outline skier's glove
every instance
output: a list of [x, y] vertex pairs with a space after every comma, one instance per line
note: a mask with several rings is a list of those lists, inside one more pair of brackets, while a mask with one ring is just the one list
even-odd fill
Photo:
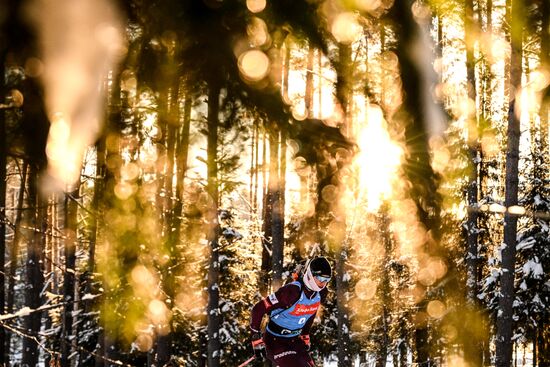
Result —
[[256, 359], [261, 360], [263, 360], [266, 356], [266, 349], [265, 344], [260, 333], [254, 333], [252, 336], [252, 345]]
[[306, 347], [306, 350], [309, 351], [311, 346], [310, 343], [310, 338], [308, 334], [304, 334], [306, 335], [301, 335], [300, 337], [304, 343]]

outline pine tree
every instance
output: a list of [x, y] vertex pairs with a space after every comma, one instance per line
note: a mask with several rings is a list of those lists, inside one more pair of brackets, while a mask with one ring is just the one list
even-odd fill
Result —
[[511, 14], [511, 38], [512, 54], [510, 64], [510, 81], [511, 85], [508, 118], [508, 138], [506, 154], [506, 188], [504, 205], [508, 210], [505, 215], [504, 240], [502, 251], [502, 273], [500, 282], [499, 313], [497, 320], [496, 349], [496, 367], [510, 366], [512, 357], [513, 333], [513, 304], [515, 292], [514, 285], [516, 254], [517, 216], [508, 209], [518, 204], [518, 168], [520, 131], [519, 110], [514, 93], [518, 92], [521, 87], [522, 66], [523, 4], [521, 0], [513, 0]]
[[61, 362], [64, 366], [69, 363], [69, 356], [72, 352], [73, 326], [73, 316], [75, 309], [75, 294], [76, 256], [78, 236], [78, 209], [77, 200], [79, 200], [80, 180], [75, 185], [74, 189], [65, 194], [64, 209], [64, 214], [65, 222], [64, 229], [65, 237], [64, 250], [65, 264], [63, 286], [63, 297], [65, 304], [63, 314], [63, 318], [61, 340]]
[[[6, 235], [6, 180], [7, 158], [7, 141], [6, 137], [7, 133], [5, 115], [3, 107], [0, 107], [0, 256], [2, 257], [0, 260], [0, 311], [3, 313], [5, 309], [6, 294], [5, 293], [5, 281], [6, 283], [5, 271]], [[5, 84], [5, 61], [7, 52], [6, 48], [3, 44], [0, 48], [0, 105], [4, 105], [6, 91]], [[6, 364], [6, 356], [9, 356], [9, 349], [5, 349], [7, 337], [4, 328], [0, 328], [0, 365]], [[0, 28], [0, 30], [0, 37], [4, 34]]]

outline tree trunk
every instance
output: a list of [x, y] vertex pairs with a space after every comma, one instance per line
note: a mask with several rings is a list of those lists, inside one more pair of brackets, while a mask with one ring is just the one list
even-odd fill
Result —
[[[398, 112], [394, 115], [394, 119], [404, 126], [407, 156], [402, 166], [406, 177], [411, 184], [408, 194], [415, 204], [418, 223], [431, 233], [429, 238], [418, 248], [420, 268], [428, 266], [429, 259], [433, 256], [444, 258], [446, 251], [440, 247], [441, 229], [441, 197], [438, 191], [438, 178], [431, 165], [429, 141], [430, 134], [444, 127], [435, 125], [444, 122], [431, 120], [430, 112], [437, 116], [440, 112], [426, 92], [432, 86], [428, 84], [432, 76], [425, 72], [431, 67], [427, 64], [432, 60], [414, 56], [410, 50], [414, 48], [417, 56], [424, 50], [428, 51], [428, 46], [424, 44], [425, 30], [415, 21], [411, 9], [411, 0], [397, 0], [391, 11], [392, 18], [395, 22], [396, 53], [398, 58], [403, 89], [403, 102]], [[424, 298], [417, 302], [417, 322], [415, 326], [414, 335], [416, 352], [414, 362], [424, 366], [430, 366], [433, 360], [428, 342], [428, 324], [426, 320], [428, 300]], [[457, 278], [454, 274], [453, 261], [446, 261], [447, 272], [444, 278], [439, 280], [446, 289], [452, 292]], [[426, 292], [426, 286], [419, 281], [416, 284], [417, 292], [422, 293]]]
[[306, 115], [308, 118], [312, 118], [314, 114], [313, 102], [314, 98], [313, 72], [315, 51], [314, 47], [310, 43], [308, 50], [307, 67], [306, 74], [305, 93], [305, 97], [304, 99], [305, 103]]
[[[120, 73], [117, 73], [111, 84], [111, 89], [109, 90], [108, 107], [106, 115], [106, 125], [96, 144], [96, 167], [94, 187], [92, 202], [92, 213], [90, 227], [90, 240], [87, 271], [88, 273], [86, 289], [87, 294], [92, 292], [92, 284], [96, 267], [96, 250], [100, 247], [101, 235], [101, 230], [104, 226], [105, 200], [107, 187], [112, 177], [112, 173], [107, 166], [107, 156], [112, 148], [107, 148], [107, 140], [109, 133], [121, 124], [122, 118], [120, 79]], [[108, 353], [105, 347], [105, 338], [106, 332], [102, 329], [98, 334], [97, 349], [97, 353], [95, 357], [95, 367], [100, 367], [104, 366], [104, 361], [101, 357]], [[87, 315], [92, 309], [94, 304], [94, 299], [84, 301], [84, 311]], [[86, 354], [82, 353], [80, 359], [82, 361]]]
[[208, 344], [207, 348], [208, 352], [207, 361], [208, 367], [218, 367], [220, 364], [220, 356], [221, 348], [219, 335], [220, 321], [219, 298], [219, 244], [218, 239], [219, 235], [218, 210], [218, 172], [217, 163], [219, 111], [220, 86], [214, 82], [209, 84], [208, 101], [208, 125], [207, 166], [208, 176], [207, 191], [211, 200], [211, 206], [207, 215], [208, 230], [207, 237], [210, 247], [210, 262], [208, 270], [208, 300], [207, 313], [208, 335]]
[[407, 349], [407, 345], [405, 341], [406, 340], [402, 340], [399, 345], [399, 357], [400, 355], [399, 362], [399, 367], [405, 367], [408, 365], [407, 360], [408, 360], [407, 355], [408, 357]]
[[[549, 149], [550, 145], [549, 136], [549, 120], [548, 116], [550, 111], [550, 94], [547, 94], [549, 90], [547, 86], [546, 91], [546, 95], [542, 101], [539, 114], [540, 116], [540, 150], [543, 163], [540, 168], [541, 179], [545, 179], [546, 184], [550, 178], [548, 176], [548, 164], [550, 164], [550, 153]], [[542, 19], [540, 41], [540, 64], [548, 70], [550, 67], [550, 2], [546, 1], [541, 1], [541, 7], [540, 11]]]
[[[481, 138], [490, 127], [491, 105], [493, 90], [491, 85], [493, 78], [490, 61], [485, 56], [482, 61], [482, 66], [483, 70], [481, 79], [482, 89], [480, 99], [481, 108], [480, 109], [479, 132]], [[483, 336], [481, 349], [483, 366], [491, 366], [491, 334], [489, 331], [491, 327], [488, 315], [488, 311], [486, 308], [483, 312], [482, 328], [483, 332]], [[482, 149], [479, 150], [479, 175], [478, 179], [479, 185], [479, 198], [486, 197], [487, 186], [486, 181], [487, 181], [489, 165], [485, 164], [486, 158]], [[491, 41], [492, 38], [493, 26], [492, 18], [493, 8], [493, 0], [487, 0], [485, 17], [486, 21], [485, 31]], [[478, 224], [482, 228], [487, 228], [487, 224], [488, 216], [479, 212]], [[478, 273], [476, 279], [480, 280], [483, 275], [483, 268], [485, 264], [482, 263], [478, 265]], [[479, 19], [484, 19], [480, 15]]]
[[262, 259], [260, 275], [260, 282], [259, 291], [262, 296], [266, 296], [268, 292], [269, 288], [270, 271], [272, 267], [271, 265], [272, 257], [271, 259], [272, 245], [272, 226], [273, 204], [273, 192], [266, 180], [266, 176], [265, 172], [267, 157], [266, 147], [267, 143], [266, 134], [264, 130], [263, 145], [263, 158], [262, 162], [263, 168], [263, 181], [264, 185], [263, 190], [263, 236], [261, 241], [262, 245]]
[[251, 139], [250, 156], [249, 179], [249, 200], [251, 212], [252, 216], [254, 214], [255, 204], [255, 192], [254, 179], [257, 174], [257, 172], [255, 163], [257, 146], [256, 143], [256, 125], [257, 123], [255, 118], [252, 123], [253, 124], [251, 129], [252, 135]]
[[[468, 247], [466, 259], [467, 267], [467, 277], [468, 301], [473, 305], [475, 301], [477, 293], [477, 265], [478, 245], [477, 241], [478, 237], [477, 218], [478, 188], [477, 181], [478, 161], [478, 134], [475, 108], [468, 111], [468, 142], [470, 157], [470, 171], [467, 195], [469, 210], [468, 208], [467, 229], [467, 239]], [[468, 98], [473, 101], [476, 101], [476, 87], [475, 70], [474, 47], [474, 38], [472, 34], [477, 28], [474, 23], [473, 0], [466, 0], [465, 5], [465, 18], [464, 22], [465, 28], [467, 80]]]
[[282, 205], [284, 198], [284, 193], [282, 189], [281, 181], [284, 173], [280, 166], [282, 159], [282, 146], [279, 142], [279, 137], [282, 136], [282, 132], [271, 130], [270, 137], [270, 173], [269, 186], [273, 193], [272, 220], [271, 226], [272, 230], [272, 289], [276, 291], [282, 284], [283, 263], [284, 251], [284, 211]]
[[383, 206], [380, 210], [380, 231], [382, 238], [383, 246], [383, 257], [381, 265], [381, 281], [379, 287], [379, 296], [382, 303], [382, 339], [380, 342], [377, 355], [376, 367], [385, 367], [389, 348], [391, 348], [390, 330], [391, 320], [391, 296], [390, 273], [389, 275], [391, 257], [393, 249], [389, 225], [388, 210], [386, 206]]
[[[271, 201], [271, 221], [265, 224], [271, 227], [271, 281], [272, 289], [275, 290], [280, 286], [281, 280], [279, 277], [282, 272], [283, 251], [282, 239], [276, 231], [279, 231], [279, 225], [275, 223], [281, 219], [277, 217], [280, 213], [279, 208], [279, 133], [278, 129], [272, 124], [268, 132], [269, 142], [269, 170], [268, 191]], [[278, 275], [275, 272], [275, 268], [279, 271]]]
[[[467, 121], [468, 133], [467, 143], [470, 160], [470, 166], [467, 193], [468, 210], [466, 226], [466, 237], [467, 241], [466, 262], [467, 273], [466, 277], [467, 297], [467, 307], [471, 317], [466, 318], [477, 324], [478, 286], [478, 199], [479, 195], [478, 176], [479, 163], [481, 165], [479, 138], [479, 131], [476, 112], [478, 108], [469, 108]], [[473, 0], [465, 0], [464, 24], [465, 32], [466, 56], [467, 84], [467, 94], [470, 101], [477, 101], [477, 86], [475, 70], [475, 59], [474, 50], [475, 36], [479, 30], [479, 26], [474, 16], [474, 7]], [[470, 325], [464, 328], [469, 331], [464, 339], [464, 354], [467, 361], [474, 366], [482, 366], [482, 344], [481, 333], [477, 332], [478, 328], [474, 325]]]
[[[0, 257], [0, 314], [4, 313], [6, 296], [5, 291], [5, 284], [6, 280], [5, 275], [6, 231], [6, 184], [7, 154], [6, 123], [4, 110], [0, 108]], [[5, 87], [5, 59], [7, 52], [3, 43], [0, 47], [0, 105], [4, 104], [6, 88]], [[6, 333], [4, 328], [0, 327], [0, 360], [0, 365], [4, 365], [9, 354], [9, 344], [6, 343]], [[8, 349], [4, 349], [5, 344]]]
[[337, 314], [338, 336], [337, 352], [338, 362], [338, 367], [349, 367], [352, 363], [350, 345], [351, 345], [349, 311], [347, 301], [349, 297], [349, 278], [346, 265], [348, 258], [348, 247], [345, 241], [337, 245], [336, 256], [336, 272]]
[[282, 77], [283, 75], [282, 88], [282, 94], [284, 102], [290, 100], [288, 95], [289, 87], [289, 74], [290, 70], [291, 50], [291, 43], [290, 38], [287, 37], [285, 41], [285, 51], [283, 69]]
[[[30, 230], [28, 234], [26, 272], [25, 306], [33, 310], [41, 306], [41, 298], [40, 294], [43, 282], [43, 276], [40, 265], [42, 244], [41, 239], [46, 236], [42, 236], [43, 212], [44, 203], [40, 195], [37, 191], [38, 185], [38, 168], [36, 164], [31, 164], [29, 176], [29, 203], [31, 208], [29, 224]], [[38, 338], [41, 322], [41, 312], [34, 312], [24, 318], [25, 334], [29, 336], [24, 338], [23, 343], [23, 347], [22, 366], [37, 366], [39, 356], [37, 343], [33, 338]]]
[[80, 182], [76, 182], [74, 190], [66, 193], [64, 205], [65, 212], [64, 239], [65, 244], [64, 248], [65, 264], [63, 292], [63, 298], [65, 303], [63, 317], [61, 340], [61, 362], [62, 366], [70, 366], [69, 357], [72, 352], [73, 324], [73, 314], [75, 310], [75, 283], [76, 261], [76, 252], [78, 237], [77, 231], [78, 225], [78, 208], [77, 201], [79, 198], [79, 190]]
[[[45, 286], [43, 291], [52, 293], [53, 294], [59, 294], [57, 287], [57, 276], [54, 265], [59, 263], [52, 256], [54, 248], [57, 248], [56, 244], [59, 240], [59, 233], [50, 231], [46, 235], [44, 253], [43, 273], [45, 278]], [[61, 208], [63, 204], [58, 201], [58, 193], [51, 193], [46, 200], [48, 205], [47, 214], [47, 220], [52, 229], [55, 228], [61, 231], [63, 226], [58, 224], [58, 206]], [[49, 347], [60, 349], [61, 333], [60, 331], [57, 338], [51, 338], [44, 343]], [[52, 318], [46, 313], [45, 315], [44, 330], [50, 330], [52, 327]], [[55, 361], [56, 356], [48, 354], [44, 356], [44, 363], [46, 366]]]
[[[521, 86], [522, 66], [522, 25], [523, 7], [522, 0], [513, 0], [511, 14], [512, 22], [511, 35], [512, 53], [510, 67], [510, 80], [511, 86], [508, 119], [508, 136], [506, 156], [505, 207], [509, 208], [518, 204], [518, 168], [519, 156], [520, 122], [519, 117], [520, 111], [516, 110], [516, 102], [514, 93], [518, 93]], [[512, 361], [513, 343], [512, 339], [513, 333], [513, 302], [515, 295], [514, 281], [516, 256], [517, 216], [506, 211], [504, 219], [504, 243], [501, 255], [502, 259], [502, 270], [498, 314], [496, 326], [496, 367], [509, 367]]]
[[[349, 277], [347, 266], [349, 247], [348, 238], [339, 238], [333, 232], [332, 235], [335, 248], [336, 262], [336, 277], [337, 297], [336, 301], [337, 305], [338, 343], [337, 347], [338, 367], [347, 367], [352, 363], [351, 358], [351, 347], [350, 324], [348, 303], [349, 295]], [[349, 106], [352, 100], [351, 57], [351, 46], [346, 44], [339, 44], [338, 79], [336, 90], [336, 94], [344, 112], [344, 135], [348, 136], [351, 125], [351, 114], [349, 110]], [[340, 219], [334, 219], [333, 228], [338, 228], [337, 232], [345, 233], [345, 222]], [[333, 206], [338, 205], [335, 202]]]
[[[20, 173], [21, 179], [18, 194], [17, 209], [14, 222], [14, 236], [10, 248], [10, 262], [9, 260], [10, 267], [8, 277], [7, 299], [6, 312], [7, 314], [11, 314], [14, 310], [15, 291], [16, 269], [17, 271], [19, 246], [22, 229], [23, 208], [26, 186], [28, 165], [26, 161], [24, 161]], [[9, 332], [6, 336], [5, 344], [6, 356], [10, 356], [11, 335]], [[5, 364], [10, 362], [6, 359]]]
[[548, 327], [542, 327], [538, 329], [537, 344], [538, 355], [537, 356], [537, 365], [540, 367], [546, 367], [550, 366], [550, 330], [548, 330]]
[[[260, 126], [259, 122], [255, 119], [253, 130], [254, 128], [254, 156], [255, 158], [253, 162], [254, 176], [252, 206], [256, 216], [258, 212], [258, 190], [259, 172], [260, 166], [259, 162], [260, 162], [259, 158]], [[257, 229], [259, 233], [259, 228], [257, 228]]]
[[[317, 87], [318, 99], [318, 118], [324, 118], [322, 109], [323, 103], [322, 104], [323, 98], [323, 61], [322, 63], [323, 58], [323, 54], [320, 50], [318, 53], [318, 79], [317, 77], [318, 83]], [[368, 73], [368, 69], [367, 67], [367, 71]]]
[[[179, 196], [174, 195], [173, 181], [175, 172], [173, 167], [177, 167], [176, 162], [176, 148], [177, 142], [176, 138], [177, 132], [180, 128], [179, 99], [180, 79], [176, 76], [170, 91], [170, 100], [169, 109], [167, 113], [167, 165], [164, 185], [167, 205], [165, 209], [166, 213], [166, 220], [164, 224], [164, 237], [165, 251], [168, 255], [169, 259], [163, 267], [163, 287], [167, 297], [167, 302], [168, 306], [174, 309], [176, 292], [176, 268], [180, 260], [179, 254], [177, 248], [180, 230], [182, 205]], [[162, 367], [169, 362], [172, 357], [172, 334], [174, 330], [173, 323], [171, 320], [168, 334], [159, 336], [157, 344], [157, 364]], [[183, 190], [183, 182], [180, 184], [178, 180], [176, 186], [180, 194]], [[179, 213], [176, 213], [176, 207]]]

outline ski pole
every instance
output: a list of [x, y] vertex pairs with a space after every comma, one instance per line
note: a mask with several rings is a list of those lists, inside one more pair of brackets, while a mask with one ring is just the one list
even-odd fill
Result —
[[239, 367], [243, 367], [247, 365], [255, 359], [255, 356], [253, 356], [238, 366]]

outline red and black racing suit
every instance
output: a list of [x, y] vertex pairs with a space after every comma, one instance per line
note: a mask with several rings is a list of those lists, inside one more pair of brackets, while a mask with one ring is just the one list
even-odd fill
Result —
[[[305, 336], [309, 337], [309, 332], [317, 311], [313, 311], [308, 317], [300, 330], [296, 331], [297, 335], [290, 337], [283, 337], [275, 334], [281, 331], [271, 320], [263, 336], [263, 340], [266, 346], [267, 358], [277, 367], [314, 367], [315, 364], [308, 351], [309, 347], [301, 337]], [[305, 287], [301, 279], [298, 287], [295, 282], [287, 284], [279, 289], [273, 294], [260, 301], [252, 308], [252, 312], [250, 325], [252, 332], [259, 332], [261, 325], [262, 319], [264, 315], [276, 315], [278, 310], [283, 311], [292, 308], [299, 311], [301, 306], [300, 301], [301, 297], [307, 297], [312, 300], [318, 293], [322, 304], [325, 300], [328, 292], [326, 287], [319, 292], [311, 291]], [[270, 331], [270, 328], [277, 331]]]

